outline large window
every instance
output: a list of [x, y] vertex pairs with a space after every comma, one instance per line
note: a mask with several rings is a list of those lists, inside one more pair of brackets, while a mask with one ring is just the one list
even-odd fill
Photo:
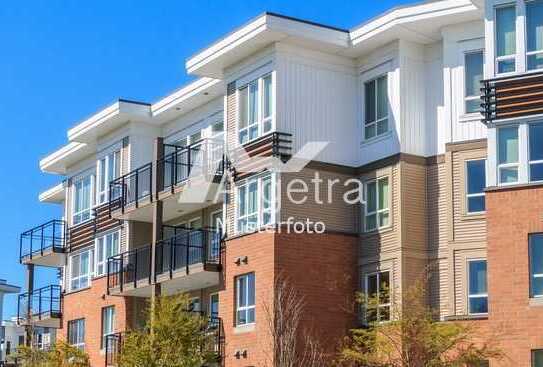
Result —
[[485, 195], [484, 190], [486, 186], [486, 162], [483, 158], [482, 160], [472, 160], [466, 161], [466, 201], [466, 208], [468, 214], [484, 212], [485, 210]]
[[543, 0], [532, 0], [526, 2], [526, 56], [527, 70], [533, 70], [543, 68]]
[[365, 105], [364, 132], [365, 139], [370, 139], [388, 132], [388, 94], [387, 90], [388, 86], [386, 74], [373, 80], [369, 81], [364, 84]]
[[69, 344], [78, 348], [82, 350], [85, 348], [85, 319], [79, 319], [73, 320], [68, 322], [68, 328], [67, 332], [68, 336], [68, 342]]
[[107, 336], [114, 334], [115, 330], [115, 308], [113, 305], [108, 307], [102, 308], [102, 326], [101, 347], [103, 350], [106, 346], [106, 342]]
[[272, 176], [267, 175], [265, 176], [250, 179], [238, 186], [237, 191], [237, 231], [241, 233], [246, 232], [253, 231], [264, 225], [272, 223], [273, 203], [273, 185]]
[[235, 281], [236, 285], [236, 325], [243, 325], [250, 324], [255, 322], [255, 273], [249, 273], [249, 274], [238, 276]]
[[499, 182], [503, 184], [514, 183], [518, 182], [519, 176], [519, 144], [518, 127], [509, 127], [507, 128], [500, 128], [498, 131], [498, 172]]
[[91, 218], [92, 189], [92, 175], [88, 175], [82, 178], [81, 178], [74, 182], [73, 189], [73, 224], [76, 225], [85, 221]]
[[385, 177], [365, 183], [365, 195], [366, 199], [365, 212], [365, 231], [372, 231], [381, 228], [387, 227], [390, 225], [389, 192], [389, 177]]
[[271, 131], [273, 123], [273, 93], [272, 76], [271, 74], [252, 81], [238, 90], [238, 107], [239, 111], [238, 134], [239, 142], [243, 144], [255, 139]]
[[529, 253], [530, 275], [530, 297], [543, 297], [543, 234], [533, 234], [529, 236]]
[[506, 73], [515, 71], [516, 43], [516, 7], [512, 5], [495, 8], [496, 47], [496, 69], [497, 73]]
[[538, 349], [540, 350], [532, 350], [532, 367], [543, 367], [543, 349]]
[[[98, 173], [97, 200], [98, 204], [103, 204], [108, 200], [109, 190], [109, 183], [120, 176], [121, 154], [119, 150], [115, 152], [111, 153], [99, 160], [97, 165]], [[113, 197], [119, 194], [118, 192], [113, 192]]]
[[488, 312], [487, 274], [487, 264], [486, 260], [468, 260], [468, 305], [470, 314], [483, 314]]
[[365, 281], [365, 285], [367, 304], [365, 311], [366, 322], [385, 321], [390, 320], [391, 299], [390, 294], [391, 294], [390, 283], [390, 272], [386, 271], [366, 275]]
[[470, 52], [465, 54], [465, 113], [474, 113], [479, 112], [481, 103], [480, 94], [480, 83], [483, 77], [483, 71], [484, 57], [482, 51], [477, 51], [475, 52]]
[[96, 257], [95, 276], [100, 276], [106, 274], [107, 270], [107, 259], [112, 256], [119, 254], [119, 242], [120, 232], [114, 232], [101, 236], [96, 239], [96, 246], [95, 251]]
[[543, 123], [539, 123], [537, 124], [531, 124], [529, 127], [529, 169], [530, 181], [543, 181]]
[[70, 290], [73, 291], [85, 288], [90, 286], [90, 281], [92, 265], [92, 260], [93, 254], [92, 250], [86, 250], [76, 255], [70, 256]]

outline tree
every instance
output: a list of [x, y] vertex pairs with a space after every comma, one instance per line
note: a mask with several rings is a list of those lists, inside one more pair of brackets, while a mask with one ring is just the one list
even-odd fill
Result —
[[9, 357], [24, 367], [90, 367], [90, 364], [88, 356], [85, 352], [62, 341], [59, 341], [48, 350], [43, 350], [26, 346], [19, 346], [16, 353], [12, 356]]
[[380, 322], [377, 316], [379, 307], [379, 298], [388, 297], [388, 294], [379, 294], [368, 297], [359, 294], [358, 299], [371, 319], [366, 328], [359, 328], [352, 331], [340, 353], [339, 361], [345, 365], [362, 365], [368, 367], [452, 367], [476, 366], [490, 359], [503, 359], [502, 353], [496, 346], [498, 337], [485, 339], [479, 336], [475, 328], [467, 323], [455, 322], [440, 322], [436, 320], [436, 313], [427, 305], [426, 288], [424, 282], [418, 282], [406, 291], [401, 305], [397, 304], [393, 308], [390, 321]]
[[[198, 313], [190, 311], [190, 299], [186, 294], [168, 297], [158, 297], [152, 310], [148, 309], [147, 322], [143, 330], [134, 330], [127, 332], [123, 339], [119, 357], [119, 367], [200, 367], [204, 364], [217, 361], [217, 355], [215, 351], [216, 338], [213, 329], [221, 326], [214, 323], [209, 323], [207, 318]], [[150, 317], [152, 312], [154, 317]]]

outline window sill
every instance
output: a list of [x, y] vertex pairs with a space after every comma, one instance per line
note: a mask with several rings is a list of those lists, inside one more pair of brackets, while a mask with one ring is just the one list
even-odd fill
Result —
[[469, 315], [457, 315], [447, 316], [443, 319], [446, 321], [456, 321], [475, 320], [484, 320], [488, 319], [488, 314], [476, 314], [472, 315], [468, 314]]
[[66, 295], [70, 295], [82, 292], [89, 290], [90, 290], [91, 286], [87, 286], [89, 287], [82, 288], [80, 289], [67, 291], [67, 290], [63, 293]]
[[371, 236], [380, 234], [384, 234], [390, 232], [394, 229], [392, 224], [388, 226], [377, 229], [368, 231], [363, 230], [361, 234], [363, 235], [361, 236]]
[[531, 297], [529, 300], [529, 306], [532, 307], [543, 307], [543, 297]]
[[474, 213], [465, 213], [463, 214], [461, 219], [465, 221], [479, 220], [486, 219], [486, 212], [478, 212]]
[[485, 188], [485, 192], [490, 192], [494, 191], [507, 190], [521, 189], [539, 187], [543, 187], [543, 183], [539, 182], [531, 182], [527, 183], [521, 183], [505, 184], [501, 184], [497, 186], [493, 186]]
[[461, 123], [476, 122], [480, 122], [482, 118], [482, 115], [478, 112], [474, 113], [469, 113], [463, 114], [459, 116], [458, 121]]
[[361, 148], [362, 147], [376, 143], [389, 138], [392, 136], [392, 130], [390, 130], [385, 133], [375, 137], [369, 138], [371, 139], [362, 140], [362, 142], [360, 144]]
[[234, 327], [234, 331], [233, 329], [234, 334], [240, 334], [247, 333], [255, 331], [256, 327], [256, 325], [255, 323], [251, 323], [251, 324], [242, 325], [238, 325]]

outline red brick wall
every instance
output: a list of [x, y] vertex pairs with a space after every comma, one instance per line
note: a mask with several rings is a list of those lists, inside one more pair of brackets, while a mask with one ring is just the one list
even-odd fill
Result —
[[64, 295], [63, 316], [63, 326], [59, 333], [59, 338], [63, 340], [67, 340], [67, 326], [69, 321], [82, 318], [85, 318], [85, 349], [91, 360], [91, 366], [96, 367], [101, 367], [105, 365], [104, 353], [100, 351], [101, 345], [101, 313], [103, 307], [111, 306], [115, 306], [116, 318], [116, 331], [124, 331], [127, 326], [127, 319], [131, 318], [130, 311], [130, 301], [128, 298], [120, 297], [107, 296], [107, 278], [103, 277], [92, 281], [92, 287], [88, 289], [70, 294]]
[[504, 341], [502, 347], [508, 358], [501, 365], [507, 366], [530, 367], [531, 349], [543, 348], [543, 306], [531, 306], [529, 296], [529, 272], [528, 233], [543, 232], [543, 187], [536, 188], [509, 189], [487, 193], [488, 265], [489, 321], [491, 328], [503, 330]]

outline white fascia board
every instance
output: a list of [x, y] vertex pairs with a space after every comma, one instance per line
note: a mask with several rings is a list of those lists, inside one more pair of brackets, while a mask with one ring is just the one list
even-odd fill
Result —
[[47, 156], [40, 161], [40, 168], [43, 172], [62, 175], [66, 174], [67, 167], [91, 154], [93, 149], [90, 145], [83, 143], [71, 142]]
[[91, 143], [96, 141], [97, 137], [104, 135], [113, 130], [119, 127], [130, 120], [144, 121], [150, 119], [150, 105], [145, 103], [125, 100], [120, 99], [69, 130], [68, 131], [68, 139], [70, 142]]
[[39, 194], [39, 201], [46, 203], [54, 203], [58, 204], [63, 202], [65, 199], [65, 186], [64, 182], [62, 182], [49, 189]]

